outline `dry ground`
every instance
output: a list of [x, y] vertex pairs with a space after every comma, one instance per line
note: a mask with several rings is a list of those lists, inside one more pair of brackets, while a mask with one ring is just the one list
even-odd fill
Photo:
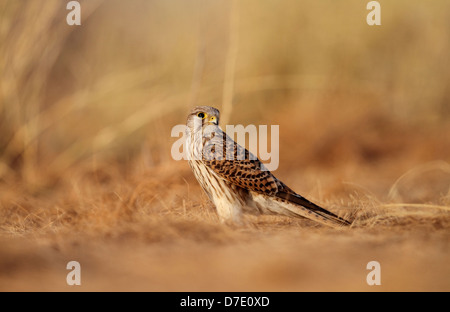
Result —
[[[0, 289], [4, 291], [26, 290], [91, 291], [107, 290], [138, 291], [450, 291], [449, 240], [450, 219], [449, 206], [450, 164], [431, 159], [427, 151], [440, 148], [449, 156], [448, 140], [442, 141], [443, 132], [417, 133], [414, 129], [395, 126], [371, 113], [363, 114], [340, 127], [342, 134], [318, 133], [297, 142], [292, 150], [283, 158], [284, 143], [280, 146], [281, 164], [276, 174], [295, 189], [333, 211], [354, 220], [353, 226], [347, 229], [330, 229], [305, 220], [271, 216], [249, 217], [245, 226], [233, 227], [220, 224], [214, 211], [194, 179], [186, 162], [165, 161], [154, 167], [146, 164], [144, 155], [123, 163], [92, 162], [66, 172], [64, 178], [48, 188], [26, 190], [19, 182], [1, 185], [0, 228]], [[80, 261], [82, 269], [82, 287], [66, 286], [66, 263], [72, 260]], [[367, 263], [373, 259], [381, 264], [382, 286], [366, 285]], [[377, 122], [390, 129], [390, 136], [378, 135], [370, 141], [364, 139], [371, 133], [372, 124]], [[301, 136], [300, 127], [293, 125], [288, 129], [298, 134], [293, 136], [281, 131], [282, 140]], [[372, 151], [373, 157], [358, 159], [362, 148]], [[330, 144], [324, 154], [322, 143]], [[319, 156], [334, 153], [332, 159]], [[302, 115], [306, 121], [315, 117]]]

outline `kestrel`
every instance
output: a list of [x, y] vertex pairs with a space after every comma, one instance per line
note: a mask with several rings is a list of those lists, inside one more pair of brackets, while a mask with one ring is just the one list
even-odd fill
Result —
[[235, 222], [240, 223], [243, 213], [258, 214], [272, 214], [307, 218], [329, 226], [336, 227], [350, 225], [348, 221], [343, 219], [311, 202], [295, 192], [274, 176], [257, 157], [236, 142], [220, 129], [219, 124], [220, 111], [215, 108], [207, 106], [196, 106], [189, 114], [187, 118], [186, 137], [186, 144], [189, 164], [197, 180], [215, 206], [220, 220], [224, 222]]

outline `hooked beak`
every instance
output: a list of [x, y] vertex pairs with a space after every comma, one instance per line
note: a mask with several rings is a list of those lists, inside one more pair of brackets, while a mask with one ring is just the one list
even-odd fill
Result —
[[215, 124], [213, 125], [218, 125], [218, 121], [216, 117], [215, 116], [211, 116], [209, 119], [209, 122]]

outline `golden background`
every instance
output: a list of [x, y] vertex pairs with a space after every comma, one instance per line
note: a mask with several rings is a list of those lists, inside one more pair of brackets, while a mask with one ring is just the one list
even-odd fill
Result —
[[[449, 218], [450, 202], [450, 28], [449, 1], [381, 1], [381, 26], [368, 26], [366, 1], [355, 0], [283, 1], [130, 0], [80, 1], [82, 26], [68, 26], [66, 1], [0, 0], [0, 290], [15, 290], [286, 291], [323, 290], [450, 290]], [[278, 217], [249, 218], [247, 226], [236, 228], [221, 225], [184, 161], [175, 162], [169, 152], [175, 139], [170, 137], [172, 126], [184, 123], [188, 111], [195, 105], [210, 105], [222, 110], [222, 124], [280, 125], [280, 168], [274, 174], [299, 193], [341, 215], [355, 219], [352, 229], [337, 231], [318, 226], [308, 221]], [[366, 264], [373, 259], [381, 263], [383, 285], [370, 287], [366, 283]], [[82, 270], [82, 287], [66, 286], [67, 261], [80, 261]]]

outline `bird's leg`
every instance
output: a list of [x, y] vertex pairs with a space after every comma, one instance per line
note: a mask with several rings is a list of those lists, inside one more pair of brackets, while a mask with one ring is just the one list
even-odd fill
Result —
[[241, 224], [242, 224], [242, 210], [239, 204], [232, 204], [220, 201], [216, 201], [215, 204], [219, 218], [222, 223]]

